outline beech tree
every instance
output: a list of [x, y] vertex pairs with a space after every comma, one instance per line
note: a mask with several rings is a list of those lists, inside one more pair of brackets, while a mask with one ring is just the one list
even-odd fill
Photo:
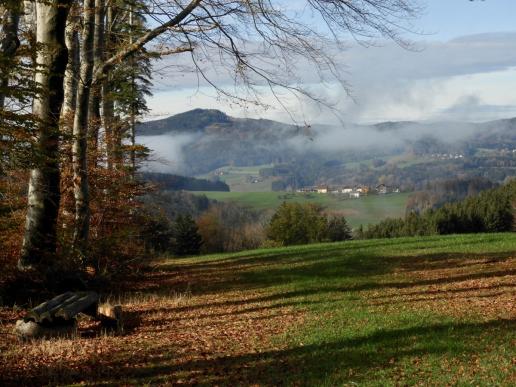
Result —
[[60, 199], [59, 132], [59, 120], [63, 98], [63, 80], [68, 60], [68, 52], [65, 42], [65, 32], [67, 17], [72, 0], [37, 0], [35, 9], [36, 18], [36, 40], [38, 47], [36, 62], [37, 71], [35, 77], [35, 82], [39, 90], [33, 102], [33, 114], [37, 120], [36, 135], [34, 140], [36, 155], [35, 165], [30, 174], [25, 232], [20, 259], [17, 266], [23, 270], [44, 263], [49, 264], [53, 260], [56, 247], [56, 225]]

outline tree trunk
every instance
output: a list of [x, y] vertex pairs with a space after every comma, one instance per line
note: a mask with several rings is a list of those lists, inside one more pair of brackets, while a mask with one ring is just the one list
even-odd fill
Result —
[[89, 207], [89, 193], [87, 153], [88, 135], [90, 90], [92, 85], [95, 10], [95, 0], [84, 0], [83, 22], [80, 75], [73, 129], [73, 143], [72, 147], [73, 169], [74, 199], [75, 197], [75, 223], [73, 243], [75, 253], [81, 257], [85, 257], [89, 233], [90, 210]]
[[63, 120], [65, 121], [64, 127], [68, 128], [68, 130], [63, 129], [63, 132], [68, 135], [71, 135], [72, 131], [71, 129], [73, 124], [68, 123], [73, 120], [73, 112], [75, 111], [77, 98], [77, 91], [79, 75], [79, 55], [80, 53], [78, 27], [79, 29], [79, 21], [76, 14], [77, 10], [75, 6], [70, 13], [65, 33], [66, 45], [68, 49], [68, 63], [66, 69], [64, 83], [64, 99], [62, 113]]
[[27, 29], [29, 33], [34, 35], [35, 38], [37, 23], [36, 24], [37, 17], [36, 4], [36, 0], [24, 0], [24, 21]]
[[0, 109], [3, 109], [5, 104], [5, 97], [9, 84], [9, 75], [12, 68], [13, 60], [20, 43], [18, 36], [18, 32], [21, 10], [19, 2], [11, 0], [10, 1], [6, 1], [4, 5], [0, 6], [1, 27], [0, 34], [0, 105]]
[[72, 0], [38, 0], [36, 4], [37, 23], [36, 38], [39, 48], [36, 59], [37, 69], [35, 81], [41, 91], [35, 98], [33, 104], [33, 113], [37, 120], [35, 147], [36, 151], [35, 166], [31, 171], [28, 195], [28, 208], [26, 218], [25, 232], [18, 267], [21, 271], [36, 267], [40, 264], [50, 264], [56, 252], [56, 224], [60, 200], [59, 140], [59, 118], [63, 100], [63, 80], [68, 58], [65, 37], [66, 20]]
[[[95, 18], [94, 41], [94, 68], [101, 66], [104, 60], [104, 40], [105, 6], [105, 0], [95, 0]], [[100, 112], [101, 96], [101, 84], [95, 84], [91, 90], [89, 118], [91, 131], [91, 137], [93, 141], [93, 145], [95, 152], [93, 164], [96, 165], [99, 152], [98, 147], [99, 137], [99, 133], [101, 122]]]
[[[130, 154], [131, 170], [131, 175], [134, 180], [136, 170], [136, 154], [135, 150], [136, 142], [136, 115], [134, 105], [136, 101], [132, 101], [130, 111], [129, 124], [130, 122], [130, 132], [131, 150]], [[133, 34], [134, 28], [134, 12], [133, 7], [131, 4], [129, 14], [129, 25], [130, 29], [129, 44], [133, 46], [134, 40]], [[133, 70], [135, 66], [134, 53], [129, 58], [131, 69], [132, 67], [131, 76], [131, 84], [132, 92], [134, 93], [136, 86], [136, 82]]]
[[[72, 145], [73, 124], [77, 100], [77, 92], [79, 76], [79, 64], [80, 46], [79, 41], [80, 15], [78, 3], [74, 3], [71, 8], [65, 33], [66, 44], [68, 49], [68, 63], [66, 69], [64, 81], [64, 99], [61, 117], [61, 129], [62, 135], [61, 154], [62, 166], [61, 171], [65, 178], [71, 176], [73, 166], [71, 149]], [[67, 217], [71, 215], [73, 211], [68, 205], [62, 208], [63, 214]], [[67, 186], [69, 190], [71, 181], [68, 178], [65, 182]], [[62, 221], [66, 223], [65, 217]]]
[[[102, 80], [102, 124], [105, 131], [107, 168], [111, 171], [116, 164], [115, 149], [114, 118], [114, 105], [111, 93], [111, 83], [109, 73]], [[114, 19], [114, 11], [110, 0], [108, 0], [106, 9], [105, 26], [104, 34], [105, 42], [105, 51], [110, 52], [112, 51], [113, 41], [113, 37], [111, 33]]]
[[36, 0], [24, 0], [24, 18], [23, 18], [25, 26], [27, 39], [28, 39], [31, 50], [31, 57], [32, 63], [36, 64], [36, 34], [37, 22], [36, 24], [37, 17], [36, 4]]

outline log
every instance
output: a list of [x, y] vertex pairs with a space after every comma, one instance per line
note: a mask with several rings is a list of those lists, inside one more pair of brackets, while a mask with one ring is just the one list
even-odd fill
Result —
[[122, 309], [121, 305], [112, 305], [108, 303], [104, 303], [106, 304], [100, 304], [97, 309], [97, 315], [99, 319], [109, 320], [113, 320], [119, 322], [121, 321], [122, 315]]
[[56, 338], [61, 337], [72, 337], [76, 335], [77, 329], [76, 320], [71, 320], [66, 323], [52, 326], [48, 326], [37, 323], [33, 321], [19, 320], [15, 324], [14, 332], [19, 338], [24, 339]]
[[40, 314], [40, 321], [38, 322], [52, 322], [56, 316], [55, 315], [60, 309], [67, 305], [69, 305], [80, 298], [80, 294], [72, 293], [70, 297], [66, 299], [61, 303], [56, 305], [50, 309], [49, 309], [43, 313]]
[[26, 314], [25, 319], [27, 321], [31, 320], [37, 323], [52, 323], [56, 318], [59, 319], [69, 320], [75, 317], [75, 315], [94, 306], [95, 310], [99, 298], [97, 293], [93, 292], [79, 292], [75, 293], [71, 292], [67, 292], [39, 305], [31, 310]]
[[61, 318], [65, 320], [69, 320], [75, 317], [79, 313], [89, 308], [98, 303], [99, 297], [97, 293], [93, 292], [88, 292], [86, 293], [80, 293], [78, 298], [72, 301], [62, 305], [54, 314], [54, 318]]
[[113, 305], [106, 303], [98, 306], [97, 311], [97, 319], [99, 319], [104, 327], [113, 328], [120, 332], [123, 328], [123, 318], [122, 309], [121, 305]]
[[38, 322], [42, 322], [41, 315], [51, 309], [60, 304], [65, 300], [74, 294], [71, 292], [67, 292], [57, 296], [47, 301], [40, 304], [28, 312], [25, 319], [30, 319]]

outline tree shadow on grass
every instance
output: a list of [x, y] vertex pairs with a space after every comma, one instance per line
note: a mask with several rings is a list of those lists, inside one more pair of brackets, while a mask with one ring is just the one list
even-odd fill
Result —
[[[403, 290], [404, 296], [417, 295], [427, 296], [439, 293], [443, 296], [441, 290], [417, 289], [421, 287], [447, 286], [470, 280], [495, 278], [516, 275], [516, 269], [505, 264], [505, 268], [498, 265], [514, 258], [514, 251], [485, 254], [468, 254], [458, 253], [438, 254], [434, 253], [415, 256], [387, 257], [360, 252], [350, 255], [340, 249], [331, 248], [324, 255], [313, 257], [313, 251], [299, 251], [295, 254], [288, 254], [286, 258], [280, 255], [274, 265], [266, 263], [258, 265], [254, 261], [247, 265], [235, 264], [234, 268], [227, 265], [220, 271], [211, 266], [208, 272], [196, 267], [193, 272], [181, 267], [180, 282], [166, 281], [179, 275], [173, 267], [165, 267], [157, 276], [162, 283], [162, 290], [167, 292], [180, 284], [180, 290], [185, 288], [184, 278], [190, 278], [194, 294], [207, 296], [224, 292], [233, 292], [233, 296], [217, 301], [158, 308], [152, 312], [177, 313], [198, 311], [197, 316], [210, 317], [210, 314], [202, 313], [210, 308], [239, 307], [233, 314], [243, 314], [248, 312], [286, 307], [309, 307], [314, 304], [327, 302], [328, 296], [333, 298], [356, 297], [357, 293], [365, 291]], [[450, 272], [444, 276], [434, 276], [430, 278], [411, 277], [411, 272], [416, 272], [449, 269], [460, 269], [456, 273]], [[456, 292], [477, 290], [469, 285], [465, 290], [456, 290]], [[215, 316], [230, 314], [225, 311], [220, 311]], [[188, 316], [178, 316], [177, 319], [188, 319]], [[402, 275], [391, 276], [395, 271]], [[149, 291], [155, 292], [157, 288], [153, 287]], [[389, 299], [383, 304], [390, 304]], [[259, 292], [250, 292], [255, 289]]]
[[[323, 293], [336, 291], [351, 292], [390, 288], [407, 288], [419, 286], [441, 285], [476, 279], [515, 275], [516, 269], [508, 267], [501, 270], [498, 265], [514, 258], [514, 251], [485, 254], [459, 253], [428, 254], [386, 257], [380, 254], [360, 252], [351, 254], [341, 250], [332, 250], [316, 256], [312, 251], [305, 252], [300, 251], [296, 254], [278, 257], [274, 263], [268, 263], [243, 265], [236, 263], [231, 267], [226, 265], [219, 270], [212, 268], [207, 272], [198, 267], [192, 272], [181, 268], [181, 276], [190, 276], [196, 294], [209, 294], [224, 291], [243, 291], [253, 289], [274, 289], [273, 294], [265, 295], [261, 301], [269, 301], [280, 298], [306, 296], [319, 292]], [[410, 273], [424, 271], [428, 273], [444, 269], [461, 269], [456, 274], [452, 272], [448, 275], [435, 278], [413, 279]], [[229, 303], [248, 303], [249, 299], [229, 300]], [[172, 268], [166, 269], [171, 277], [178, 273]], [[395, 271], [397, 276], [391, 276]]]

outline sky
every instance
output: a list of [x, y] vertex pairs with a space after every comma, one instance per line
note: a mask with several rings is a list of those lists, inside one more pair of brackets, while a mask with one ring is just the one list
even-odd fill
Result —
[[[264, 89], [262, 97], [272, 107], [266, 110], [251, 106], [243, 107], [217, 97], [210, 87], [204, 84], [199, 85], [195, 76], [176, 72], [162, 72], [155, 77], [154, 96], [148, 100], [152, 112], [146, 119], [158, 118], [196, 108], [218, 109], [237, 117], [267, 118], [287, 122], [334, 123], [340, 120], [362, 123], [415, 120], [444, 120], [477, 122], [516, 116], [516, 18], [516, 0], [428, 0], [420, 2], [426, 7], [421, 17], [413, 21], [413, 29], [419, 33], [406, 35], [413, 43], [413, 49], [406, 50], [391, 42], [379, 42], [370, 48], [350, 43], [348, 49], [335, 54], [335, 61], [341, 66], [349, 87], [348, 93], [335, 82], [321, 84], [310, 69], [300, 65], [299, 79], [306, 87], [335, 104], [335, 114], [305, 98], [298, 98], [285, 94], [281, 95], [283, 107]], [[289, 0], [286, 4], [294, 10], [304, 0]], [[156, 67], [163, 67], [163, 63], [157, 63]]]

